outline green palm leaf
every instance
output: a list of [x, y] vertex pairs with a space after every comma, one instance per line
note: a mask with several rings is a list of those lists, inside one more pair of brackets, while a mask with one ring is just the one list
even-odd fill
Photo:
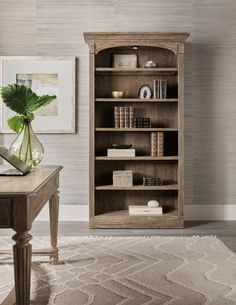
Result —
[[53, 101], [56, 97], [55, 95], [51, 96], [47, 95], [41, 96], [39, 96], [35, 93], [29, 88], [23, 85], [12, 84], [4, 87], [2, 87], [1, 92], [2, 99], [3, 101], [6, 105], [8, 107], [15, 112], [26, 117], [29, 117], [31, 113], [43, 106], [45, 106]]
[[44, 96], [40, 96], [37, 101], [36, 100], [32, 106], [31, 104], [31, 111], [33, 112], [40, 108], [40, 107], [45, 106], [52, 102], [56, 97], [55, 95], [51, 96], [47, 95], [42, 95]]
[[25, 117], [21, 115], [16, 115], [18, 116], [14, 116], [7, 120], [7, 122], [10, 128], [17, 133], [19, 133], [21, 130], [23, 126], [25, 119]]

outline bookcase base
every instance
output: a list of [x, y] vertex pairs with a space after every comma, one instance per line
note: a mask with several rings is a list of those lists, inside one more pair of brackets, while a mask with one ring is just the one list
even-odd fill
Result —
[[98, 229], [96, 228], [105, 229], [142, 229], [164, 229], [168, 228], [173, 229], [178, 229], [184, 228], [184, 217], [175, 217], [167, 219], [162, 216], [153, 216], [155, 217], [147, 216], [129, 216], [123, 217], [122, 221], [119, 217], [101, 216], [95, 216], [89, 219], [91, 220], [89, 221], [90, 228]]

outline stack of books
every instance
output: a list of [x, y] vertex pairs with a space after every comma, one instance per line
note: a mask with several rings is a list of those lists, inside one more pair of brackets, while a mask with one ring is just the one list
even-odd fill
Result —
[[115, 128], [134, 128], [134, 107], [130, 106], [131, 107], [115, 106], [114, 109], [114, 124]]
[[164, 133], [162, 132], [152, 132], [151, 135], [151, 156], [156, 156], [160, 157], [164, 156]]
[[166, 99], [167, 97], [167, 81], [165, 80], [154, 80], [153, 83], [154, 81], [153, 88], [153, 98], [156, 99]]
[[138, 117], [136, 118], [135, 119], [135, 128], [151, 128], [151, 120], [150, 118], [146, 118]]
[[163, 213], [162, 207], [149, 207], [146, 205], [130, 205], [129, 208], [129, 214], [132, 215], [148, 215], [146, 216], [155, 215], [162, 215]]
[[143, 178], [143, 186], [158, 186], [162, 185], [162, 180], [158, 177], [159, 178], [144, 177]]
[[133, 185], [133, 172], [130, 170], [115, 170], [117, 171], [113, 171], [113, 186], [116, 187], [132, 187]]
[[107, 149], [107, 156], [110, 157], [135, 157], [135, 149], [128, 148], [130, 149]]

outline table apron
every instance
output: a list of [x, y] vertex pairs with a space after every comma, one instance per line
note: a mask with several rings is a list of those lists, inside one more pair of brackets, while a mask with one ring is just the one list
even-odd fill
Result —
[[9, 198], [0, 198], [0, 228], [10, 228], [11, 226], [11, 199]]
[[0, 196], [0, 228], [12, 228], [18, 231], [25, 230], [30, 230], [33, 222], [44, 206], [49, 200], [57, 191], [59, 186], [59, 174], [57, 173], [45, 184], [38, 188], [37, 192], [32, 194], [18, 195], [14, 194], [10, 197], [11, 196]]
[[32, 223], [44, 206], [52, 196], [55, 192], [57, 192], [59, 185], [59, 176], [58, 174], [51, 178], [49, 182], [39, 189], [37, 193], [32, 196], [28, 197], [29, 203], [31, 219]]

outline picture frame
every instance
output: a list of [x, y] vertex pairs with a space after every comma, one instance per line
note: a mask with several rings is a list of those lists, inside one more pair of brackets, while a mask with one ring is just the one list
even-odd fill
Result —
[[150, 99], [152, 96], [152, 90], [150, 86], [148, 85], [143, 85], [139, 88], [138, 93], [138, 97], [141, 99]]
[[[31, 125], [36, 133], [75, 133], [75, 66], [76, 58], [72, 56], [0, 56], [0, 87], [15, 83], [29, 87], [38, 95], [56, 95], [57, 97], [53, 102], [35, 112], [35, 118]], [[11, 117], [15, 115], [2, 101], [0, 96], [0, 133], [13, 133], [6, 121]]]
[[126, 69], [133, 68], [137, 68], [137, 54], [114, 54], [113, 57], [113, 67], [116, 68], [124, 68], [122, 69], [128, 68]]

